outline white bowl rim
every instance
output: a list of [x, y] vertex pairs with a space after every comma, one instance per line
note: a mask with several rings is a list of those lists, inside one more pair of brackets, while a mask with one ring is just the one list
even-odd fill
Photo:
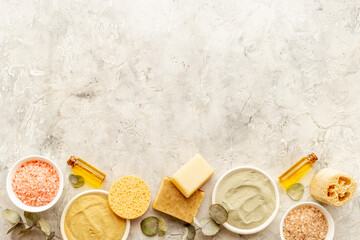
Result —
[[277, 214], [279, 207], [280, 203], [280, 199], [279, 192], [277, 186], [274, 181], [266, 172], [259, 168], [251, 166], [240, 166], [231, 169], [224, 173], [219, 179], [216, 183], [212, 194], [212, 203], [215, 204], [216, 202], [216, 193], [219, 185], [225, 177], [234, 172], [242, 170], [254, 170], [259, 172], [266, 176], [270, 181], [271, 182], [274, 189], [276, 201], [276, 205], [274, 210], [272, 214], [264, 223], [259, 226], [255, 228], [249, 229], [242, 229], [235, 227], [231, 225], [226, 222], [222, 225], [229, 230], [235, 233], [240, 234], [246, 235], [253, 234], [257, 233], [263, 230], [270, 225], [275, 218]]
[[[55, 162], [48, 158], [44, 156], [40, 155], [30, 155], [25, 157], [24, 157], [13, 164], [13, 165], [8, 172], [6, 183], [6, 187], [8, 195], [11, 201], [19, 208], [25, 211], [32, 212], [42, 212], [49, 209], [50, 208], [55, 205], [62, 195], [64, 184], [63, 174], [62, 174], [61, 170]], [[12, 179], [15, 172], [20, 166], [20, 165], [29, 161], [34, 161], [32, 160], [37, 160], [49, 163], [51, 165], [55, 168], [59, 177], [59, 189], [57, 194], [53, 200], [49, 203], [47, 205], [36, 207], [27, 205], [22, 202], [21, 201], [16, 195], [13, 190], [12, 185]]]
[[334, 222], [332, 217], [330, 213], [328, 212], [326, 208], [315, 202], [301, 202], [299, 203], [294, 205], [287, 210], [283, 216], [282, 219], [280, 223], [280, 235], [282, 240], [286, 240], [285, 239], [283, 235], [283, 225], [285, 217], [287, 216], [290, 211], [300, 206], [307, 205], [315, 207], [321, 211], [324, 215], [326, 219], [328, 222], [328, 231], [325, 240], [332, 240], [334, 236], [335, 228]]
[[[62, 213], [60, 221], [60, 227], [61, 233], [63, 240], [68, 240], [68, 238], [66, 236], [64, 227], [66, 214], [72, 203], [77, 199], [82, 196], [95, 193], [100, 194], [108, 195], [108, 191], [102, 190], [89, 190], [82, 192], [73, 197], [67, 204]], [[130, 232], [130, 221], [129, 219], [125, 219], [126, 221], [126, 228], [123, 236], [121, 240], [125, 240], [127, 239]]]

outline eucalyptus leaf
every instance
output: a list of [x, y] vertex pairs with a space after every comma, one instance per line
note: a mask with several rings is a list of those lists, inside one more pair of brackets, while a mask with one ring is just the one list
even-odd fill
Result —
[[52, 240], [55, 236], [55, 232], [52, 232], [47, 236], [46, 240]]
[[21, 220], [21, 219], [20, 215], [16, 212], [12, 210], [8, 209], [4, 209], [6, 210], [3, 210], [3, 217], [10, 222], [10, 223], [15, 224], [19, 223]]
[[19, 235], [24, 234], [30, 231], [31, 229], [32, 231], [33, 226], [30, 226], [30, 227], [23, 229], [19, 232]]
[[212, 236], [218, 233], [220, 229], [219, 225], [211, 218], [207, 218], [200, 220], [201, 228], [202, 231], [205, 236]]
[[218, 224], [222, 224], [226, 222], [228, 218], [228, 212], [222, 205], [218, 204], [212, 204], [209, 208], [209, 213], [213, 220]]
[[199, 220], [195, 217], [194, 218], [193, 222], [197, 227], [201, 227], [201, 224]]
[[163, 218], [159, 217], [158, 228], [158, 236], [164, 236], [167, 231], [167, 224]]
[[15, 230], [18, 226], [18, 224], [16, 224], [12, 226], [7, 232], [7, 234], [8, 234]]
[[69, 176], [69, 180], [71, 183], [73, 187], [78, 188], [84, 185], [85, 181], [83, 177], [79, 175], [70, 174]]
[[185, 227], [185, 234], [183, 239], [188, 240], [193, 240], [195, 238], [196, 232], [195, 228], [194, 226], [190, 224], [187, 224], [183, 227]]
[[18, 223], [13, 225], [7, 232], [7, 234], [8, 234], [15, 230], [16, 228], [22, 226], [20, 227], [24, 227], [24, 224], [22, 222], [18, 222]]
[[288, 195], [292, 200], [296, 201], [300, 200], [303, 196], [304, 192], [304, 185], [300, 183], [296, 183], [292, 185], [286, 190], [286, 191]]
[[39, 220], [39, 224], [42, 231], [48, 236], [50, 235], [50, 227], [49, 225], [44, 218], [40, 218]]
[[153, 236], [157, 234], [159, 229], [159, 220], [157, 217], [151, 216], [152, 217], [148, 217], [142, 220], [140, 226], [141, 224], [141, 229], [144, 234], [148, 236]]
[[25, 211], [24, 214], [24, 216], [26, 220], [26, 224], [30, 227], [31, 227], [35, 226], [39, 218], [37, 214], [35, 213]]

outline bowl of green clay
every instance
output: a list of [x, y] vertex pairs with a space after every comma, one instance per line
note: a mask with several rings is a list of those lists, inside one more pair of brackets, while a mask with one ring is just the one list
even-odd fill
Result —
[[248, 166], [237, 167], [230, 170], [223, 174], [217, 182], [214, 188], [212, 196], [212, 203], [221, 205], [228, 211], [228, 219], [222, 226], [235, 233], [244, 235], [257, 233], [269, 226], [276, 216], [279, 208], [279, 193], [276, 185], [273, 179], [265, 172], [259, 168]]

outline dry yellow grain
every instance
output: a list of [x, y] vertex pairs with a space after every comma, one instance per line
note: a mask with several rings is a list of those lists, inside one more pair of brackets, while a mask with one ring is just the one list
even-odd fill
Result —
[[112, 185], [109, 191], [108, 200], [110, 207], [115, 214], [122, 218], [127, 219], [133, 219], [139, 217], [144, 214], [150, 205], [151, 197], [149, 188], [145, 182], [141, 179], [137, 177], [133, 176], [126, 176], [116, 180]]

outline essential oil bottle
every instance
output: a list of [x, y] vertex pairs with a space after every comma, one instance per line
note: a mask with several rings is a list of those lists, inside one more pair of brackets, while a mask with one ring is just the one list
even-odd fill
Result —
[[315, 163], [318, 159], [317, 157], [313, 152], [306, 157], [303, 158], [290, 168], [278, 178], [282, 186], [286, 189], [292, 185], [298, 182], [299, 179], [312, 168], [313, 163]]
[[74, 174], [82, 176], [84, 178], [85, 182], [91, 185], [96, 188], [100, 188], [101, 184], [102, 184], [106, 177], [106, 174], [105, 174], [94, 167], [83, 160], [79, 158], [75, 158], [74, 156], [71, 156], [67, 162], [67, 164], [71, 166], [74, 173]]

